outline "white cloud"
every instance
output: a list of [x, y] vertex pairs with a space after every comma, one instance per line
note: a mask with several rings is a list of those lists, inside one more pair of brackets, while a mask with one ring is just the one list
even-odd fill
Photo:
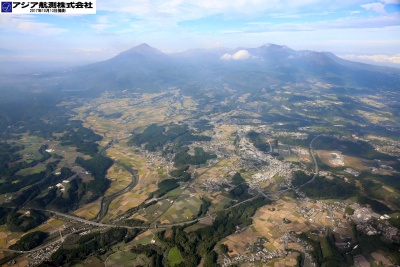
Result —
[[249, 58], [250, 57], [250, 53], [246, 50], [239, 50], [239, 51], [232, 55], [232, 59], [237, 60], [244, 60]]
[[232, 55], [226, 53], [226, 55], [225, 53], [222, 57], [221, 55], [221, 59], [225, 60], [229, 60], [232, 59]]
[[79, 48], [73, 48], [69, 49], [70, 51], [75, 52], [93, 53], [100, 53], [109, 52], [108, 49], [104, 48], [99, 48], [91, 47], [89, 48], [83, 47]]
[[381, 3], [368, 3], [360, 6], [367, 10], [372, 10], [379, 14], [387, 14], [387, 13], [385, 9], [385, 5]]
[[6, 16], [0, 16], [0, 30], [7, 32], [16, 32], [25, 33], [29, 34], [42, 36], [55, 35], [61, 34], [67, 31], [66, 29], [57, 27], [51, 24], [42, 22], [36, 22], [34, 16], [27, 15], [13, 16], [4, 15]]
[[340, 57], [351, 60], [365, 60], [374, 62], [385, 63], [400, 64], [400, 54], [392, 55], [377, 54], [375, 55], [344, 55]]
[[400, 0], [381, 0], [382, 3], [387, 4], [400, 4]]
[[400, 16], [393, 14], [394, 15], [379, 16], [363, 18], [346, 17], [333, 20], [319, 21], [314, 22], [294, 23], [283, 23], [279, 24], [263, 23], [246, 23], [247, 26], [242, 29], [241, 33], [277, 32], [290, 31], [294, 32], [309, 31], [314, 31], [324, 29], [363, 29], [367, 28], [371, 29], [388, 27], [395, 26], [399, 25]]
[[235, 53], [231, 55], [232, 54], [223, 54], [225, 55], [221, 56], [221, 59], [226, 60], [245, 60], [251, 57], [250, 53], [246, 50], [240, 50]]
[[101, 15], [103, 16], [96, 16], [96, 23], [88, 25], [93, 29], [94, 29], [98, 31], [102, 31], [112, 27], [115, 26], [114, 24], [110, 22], [110, 17], [112, 16]]
[[145, 0], [127, 1], [122, 4], [120, 0], [109, 0], [107, 1], [98, 1], [97, 9], [101, 11], [115, 11], [123, 13], [128, 13], [138, 18], [150, 21], [155, 20], [165, 21], [165, 23], [199, 19], [208, 16], [221, 14], [228, 18], [237, 18], [241, 16], [247, 18], [260, 15], [277, 14], [284, 17], [287, 13], [289, 17], [291, 13], [302, 14], [305, 9], [308, 12], [325, 12], [332, 9], [339, 8], [344, 8], [370, 2], [366, 0], [352, 0], [342, 1], [320, 0], [220, 0], [204, 0], [200, 1], [196, 0]]

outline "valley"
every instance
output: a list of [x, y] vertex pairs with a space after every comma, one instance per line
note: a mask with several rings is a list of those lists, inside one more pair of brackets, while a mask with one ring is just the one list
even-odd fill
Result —
[[[120, 87], [66, 94], [57, 94], [57, 101], [28, 120], [29, 114], [25, 113], [4, 128], [1, 141], [0, 218], [1, 225], [0, 246], [1, 264], [12, 266], [116, 266], [251, 266], [350, 266], [363, 262], [387, 266], [399, 264], [399, 212], [400, 204], [399, 159], [400, 155], [398, 91], [390, 84], [380, 84], [380, 91], [349, 78], [344, 85], [333, 78], [334, 72], [330, 82], [316, 74], [280, 79], [277, 71], [269, 78], [261, 76], [245, 85], [230, 67], [221, 70], [226, 79], [222, 85], [211, 75], [205, 84], [189, 86], [170, 82], [146, 91], [143, 86], [153, 87], [153, 81], [139, 80], [143, 85], [133, 86], [126, 82]], [[16, 249], [31, 242], [23, 237], [36, 232], [45, 233], [45, 239], [24, 251]], [[136, 58], [137, 54], [153, 53], [153, 48], [141, 47], [126, 52]], [[245, 63], [243, 75], [256, 75]], [[267, 64], [255, 60], [253, 64]]]

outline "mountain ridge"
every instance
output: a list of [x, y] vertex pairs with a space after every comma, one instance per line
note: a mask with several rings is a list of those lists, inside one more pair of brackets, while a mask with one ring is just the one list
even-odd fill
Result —
[[[329, 52], [320, 52], [308, 50], [295, 50], [286, 46], [267, 44], [253, 48], [239, 47], [233, 50], [221, 49], [199, 49], [176, 53], [166, 54], [144, 42], [127, 50], [107, 60], [71, 69], [67, 71], [48, 74], [35, 78], [35, 83], [28, 81], [31, 88], [46, 88], [64, 91], [92, 91], [98, 93], [108, 90], [123, 90], [127, 89], [157, 92], [171, 86], [180, 88], [189, 94], [199, 93], [208, 88], [221, 88], [227, 85], [240, 91], [248, 92], [278, 84], [303, 83], [308, 84], [312, 81], [328, 84], [332, 87], [358, 89], [345, 89], [354, 92], [361, 90], [373, 91], [380, 90], [400, 90], [400, 70], [394, 68], [377, 66], [354, 62], [340, 58]], [[51, 82], [57, 78], [57, 83]], [[197, 88], [195, 93], [192, 88]], [[239, 52], [245, 50], [248, 52]]]

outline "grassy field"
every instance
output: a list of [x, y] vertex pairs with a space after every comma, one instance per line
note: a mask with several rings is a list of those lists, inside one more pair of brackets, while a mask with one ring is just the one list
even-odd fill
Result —
[[134, 241], [134, 245], [139, 245], [137, 244], [145, 245], [150, 244], [153, 239], [156, 243], [158, 243], [160, 242], [155, 235], [151, 230], [148, 230], [140, 234], [136, 237], [135, 237]]
[[327, 239], [325, 238], [320, 238], [321, 250], [322, 248], [323, 256], [324, 258], [332, 256], [333, 254], [328, 243]]
[[285, 161], [294, 162], [299, 162], [299, 157], [297, 155], [293, 154], [285, 154], [287, 155], [283, 155]]
[[170, 265], [170, 266], [174, 266], [181, 263], [183, 260], [183, 259], [179, 250], [177, 247], [172, 247], [174, 248], [171, 248], [168, 254], [168, 258]]
[[139, 256], [129, 251], [120, 251], [110, 255], [107, 261], [107, 266], [132, 266], [132, 262], [136, 262]]
[[362, 171], [369, 170], [370, 168], [366, 166], [366, 162], [368, 162], [368, 160], [363, 160], [359, 158], [350, 156], [344, 155], [344, 161], [345, 165], [358, 171]]
[[39, 164], [36, 166], [31, 168], [23, 169], [17, 172], [16, 175], [27, 175], [39, 173], [46, 170], [46, 166], [42, 165], [44, 164]]

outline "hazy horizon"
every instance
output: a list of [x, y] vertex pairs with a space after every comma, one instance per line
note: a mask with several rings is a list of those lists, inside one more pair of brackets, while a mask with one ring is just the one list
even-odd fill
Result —
[[0, 62], [57, 62], [67, 64], [82, 64], [109, 59], [117, 54], [142, 43], [146, 43], [164, 52], [171, 53], [197, 48], [215, 48], [224, 47], [232, 49], [239, 47], [258, 47], [267, 43], [285, 45], [295, 50], [310, 50], [331, 52], [346, 59], [373, 64], [400, 67], [400, 0], [353, 0], [336, 3], [324, 0], [276, 1], [236, 0], [232, 1], [207, 1], [198, 2], [190, 0], [166, 1], [132, 1], [124, 3], [115, 0], [109, 1], [97, 0], [97, 15], [53, 15], [49, 14], [21, 15], [0, 14]]

